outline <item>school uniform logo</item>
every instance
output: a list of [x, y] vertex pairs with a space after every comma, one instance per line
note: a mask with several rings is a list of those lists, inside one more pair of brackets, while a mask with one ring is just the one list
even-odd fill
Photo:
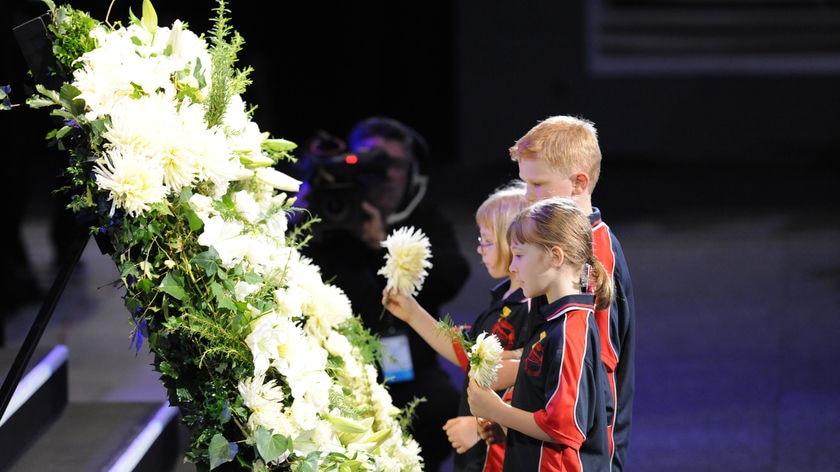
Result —
[[533, 344], [525, 359], [525, 371], [527, 375], [534, 376], [540, 376], [544, 357], [544, 346], [542, 342], [547, 336], [546, 332], [542, 331], [539, 336], [539, 340]]
[[512, 311], [510, 307], [504, 306], [498, 319], [491, 329], [491, 334], [495, 335], [499, 340], [504, 349], [508, 350], [513, 349], [515, 343], [516, 337], [515, 327], [507, 320]]

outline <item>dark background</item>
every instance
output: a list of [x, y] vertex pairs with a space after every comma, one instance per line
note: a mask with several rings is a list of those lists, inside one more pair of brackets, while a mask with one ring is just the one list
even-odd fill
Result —
[[[230, 2], [232, 23], [247, 41], [238, 66], [254, 66], [246, 101], [256, 106], [255, 119], [263, 130], [301, 144], [321, 128], [343, 137], [355, 121], [374, 114], [394, 116], [415, 127], [430, 143], [431, 198], [457, 198], [477, 205], [490, 189], [516, 173], [506, 149], [537, 121], [553, 114], [576, 114], [596, 122], [604, 155], [603, 181], [594, 197], [615, 214], [639, 210], [630, 203], [651, 197], [650, 191], [632, 183], [637, 176], [658, 173], [670, 176], [657, 194], [678, 206], [702, 202], [723, 204], [742, 197], [764, 206], [781, 204], [777, 191], [753, 181], [757, 175], [785, 178], [796, 172], [830, 168], [839, 149], [840, 6], [835, 1], [597, 1], [589, 2], [531, 2], [518, 6], [501, 2]], [[160, 25], [182, 18], [196, 32], [208, 31], [215, 1], [199, 0], [187, 2], [156, 2]], [[46, 10], [39, 1], [4, 1], [3, 16], [15, 15], [6, 25]], [[833, 194], [807, 185], [805, 177], [785, 192], [786, 199], [833, 198]], [[115, 1], [110, 19], [126, 19], [130, 7], [139, 16], [142, 1]], [[104, 20], [110, 2], [85, 0], [72, 4]], [[5, 62], [0, 84], [18, 81], [22, 62]], [[706, 192], [707, 179], [716, 179], [714, 192]], [[12, 97], [22, 102], [19, 86]]]
[[[472, 257], [475, 238], [472, 212], [493, 187], [516, 174], [506, 149], [540, 119], [556, 114], [579, 115], [596, 122], [605, 159], [594, 201], [623, 241], [636, 288], [638, 317], [637, 392], [629, 471], [737, 471], [838, 470], [840, 379], [836, 373], [840, 331], [840, 258], [838, 251], [837, 158], [840, 140], [840, 4], [832, 1], [594, 1], [583, 2], [232, 2], [231, 21], [246, 40], [241, 65], [255, 66], [246, 100], [257, 106], [256, 121], [265, 132], [300, 143], [321, 128], [343, 136], [355, 121], [373, 114], [391, 115], [415, 127], [431, 144], [429, 196], [451, 211], [466, 253]], [[6, 217], [33, 217], [54, 185], [57, 167], [38, 155], [47, 123], [43, 115], [0, 111], [8, 176], [3, 187]], [[6, 33], [14, 25], [43, 11], [39, 2], [5, 1], [1, 9], [4, 43], [0, 84], [20, 82], [25, 69]], [[161, 26], [177, 18], [188, 20], [193, 31], [207, 31], [214, 1], [156, 2]], [[484, 304], [489, 280], [476, 258], [472, 280], [450, 307], [455, 319], [468, 319], [477, 303]], [[109, 2], [72, 2], [103, 20]], [[118, 1], [110, 17], [124, 19], [129, 5], [139, 14], [141, 1]]]

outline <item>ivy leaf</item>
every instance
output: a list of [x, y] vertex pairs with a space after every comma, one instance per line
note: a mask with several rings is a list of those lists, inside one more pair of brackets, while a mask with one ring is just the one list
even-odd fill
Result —
[[232, 461], [238, 452], [238, 446], [234, 443], [228, 442], [222, 434], [215, 434], [211, 440], [209, 447], [210, 468], [213, 469], [225, 463]]
[[320, 455], [317, 450], [307, 455], [304, 461], [299, 464], [298, 469], [297, 467], [298, 472], [319, 472], [319, 459]]
[[284, 455], [288, 451], [290, 451], [291, 441], [285, 436], [278, 434], [272, 434], [271, 431], [261, 426], [259, 426], [255, 432], [257, 449], [261, 457], [267, 462], [275, 460]]
[[201, 268], [207, 276], [212, 277], [218, 272], [219, 268], [217, 261], [218, 257], [218, 253], [212, 248], [209, 250], [201, 253], [195, 256], [190, 262]]
[[165, 276], [159, 287], [159, 289], [165, 292], [175, 298], [181, 301], [185, 299], [187, 296], [186, 292], [183, 287], [183, 281], [181, 276], [176, 275], [169, 271]]
[[210, 284], [210, 288], [217, 302], [219, 307], [223, 307], [235, 312], [237, 308], [235, 303], [232, 298], [228, 296], [223, 286], [214, 282]]

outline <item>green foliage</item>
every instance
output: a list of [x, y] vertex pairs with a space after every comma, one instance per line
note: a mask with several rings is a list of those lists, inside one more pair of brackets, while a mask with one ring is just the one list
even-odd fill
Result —
[[212, 66], [211, 87], [206, 107], [206, 120], [209, 126], [220, 124], [229, 99], [233, 96], [244, 92], [251, 83], [248, 75], [253, 71], [250, 66], [243, 69], [236, 69], [234, 66], [237, 60], [237, 56], [244, 44], [244, 39], [229, 25], [227, 2], [223, 0], [217, 0], [217, 6], [215, 12], [214, 26], [212, 27], [210, 40], [213, 46], [211, 53]]
[[82, 65], [74, 63], [78, 57], [96, 48], [96, 41], [88, 34], [99, 25], [98, 21], [92, 18], [85, 12], [74, 9], [66, 5], [56, 7], [55, 3], [51, 0], [44, 0], [50, 10], [53, 21], [47, 26], [48, 36], [52, 44], [52, 50], [55, 57], [62, 70], [53, 72], [65, 75]]
[[435, 330], [449, 337], [452, 341], [456, 341], [467, 350], [475, 342], [468, 338], [464, 329], [456, 324], [449, 314], [445, 314], [443, 318], [436, 323]]
[[424, 397], [416, 397], [404, 406], [400, 413], [399, 422], [404, 431], [411, 431], [412, 425], [416, 419], [416, 409], [418, 405], [428, 400]]

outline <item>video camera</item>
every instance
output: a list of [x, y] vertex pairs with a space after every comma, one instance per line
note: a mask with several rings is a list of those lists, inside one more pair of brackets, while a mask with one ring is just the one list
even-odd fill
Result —
[[358, 153], [346, 152], [346, 146], [337, 138], [329, 136], [320, 136], [311, 142], [306, 159], [306, 179], [310, 185], [306, 198], [308, 210], [322, 220], [316, 225], [319, 231], [342, 229], [354, 231], [360, 227], [367, 216], [360, 206], [365, 198], [367, 183], [370, 179], [384, 178], [392, 159], [385, 151], [378, 149]]

